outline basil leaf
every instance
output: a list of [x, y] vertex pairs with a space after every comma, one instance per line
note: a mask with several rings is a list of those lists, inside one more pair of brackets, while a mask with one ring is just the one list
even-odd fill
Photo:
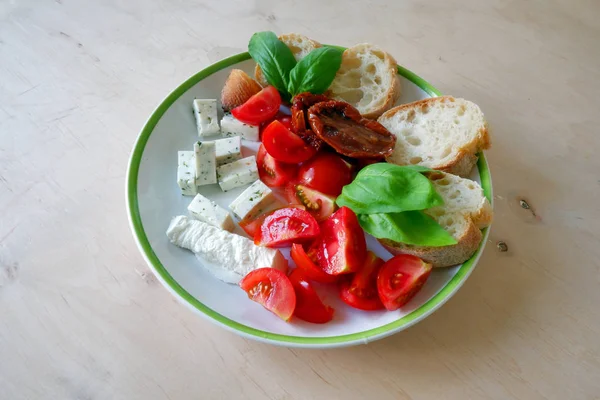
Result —
[[406, 167], [385, 163], [376, 163], [363, 168], [351, 184], [344, 186], [341, 194], [335, 202], [340, 206], [347, 206], [357, 214], [367, 214], [397, 212], [420, 210], [442, 205], [443, 201], [428, 178], [423, 175], [416, 169], [412, 167]]
[[342, 50], [330, 47], [322, 47], [313, 50], [305, 57], [292, 69], [287, 87], [290, 94], [293, 96], [300, 93], [307, 92], [315, 94], [320, 94], [326, 91], [331, 84], [341, 64], [342, 58]]
[[267, 81], [276, 88], [286, 100], [290, 98], [287, 88], [290, 71], [295, 67], [296, 61], [290, 48], [278, 39], [274, 32], [267, 31], [255, 33], [251, 38], [248, 45], [248, 52], [254, 60], [260, 67]]
[[366, 215], [364, 214], [358, 215], [359, 223], [364, 230], [376, 238], [385, 239], [389, 239], [394, 241], [413, 245], [437, 247], [452, 245], [457, 243], [456, 239], [436, 222], [435, 220], [421, 211], [408, 211], [400, 213], [374, 214]]

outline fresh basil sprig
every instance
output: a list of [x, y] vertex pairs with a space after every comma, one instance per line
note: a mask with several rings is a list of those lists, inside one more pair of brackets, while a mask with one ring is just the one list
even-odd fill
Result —
[[422, 210], [442, 205], [443, 201], [431, 182], [423, 173], [433, 171], [426, 167], [418, 166], [401, 166], [385, 163], [376, 163], [362, 169], [351, 184], [344, 186], [341, 194], [335, 202], [340, 206], [346, 206], [353, 210], [357, 215], [362, 228], [368, 233], [377, 238], [388, 239], [408, 244], [426, 246], [443, 246], [457, 244], [456, 240], [432, 218], [425, 214]]
[[300, 93], [307, 92], [315, 94], [320, 94], [326, 91], [333, 81], [342, 61], [342, 50], [331, 47], [322, 47], [313, 50], [305, 57], [297, 63], [290, 73], [290, 78], [288, 84], [288, 92], [293, 96]]
[[251, 56], [260, 67], [267, 81], [279, 91], [284, 99], [288, 100], [297, 94], [304, 92], [309, 92], [315, 94], [323, 93], [331, 84], [341, 64], [342, 50], [331, 47], [323, 47], [313, 50], [297, 64], [292, 52], [272, 31], [256, 32], [251, 38], [248, 46], [248, 50]]
[[351, 184], [344, 186], [341, 194], [336, 201], [339, 206], [346, 206], [352, 209], [356, 214], [366, 214], [399, 212], [415, 210], [421, 210], [444, 204], [443, 200], [436, 191], [429, 179], [417, 170], [411, 167], [406, 167], [385, 163], [376, 163], [363, 168], [358, 174]]
[[289, 47], [279, 40], [275, 33], [268, 31], [255, 33], [251, 38], [248, 45], [248, 52], [254, 60], [260, 67], [267, 81], [277, 89], [285, 97], [289, 98], [289, 94], [287, 88], [290, 73], [296, 65], [296, 61], [292, 52]]
[[379, 239], [389, 239], [394, 241], [413, 245], [437, 247], [442, 246], [452, 245], [457, 243], [456, 239], [436, 222], [435, 220], [421, 211], [405, 211], [407, 212], [393, 213], [365, 214], [358, 215], [359, 222], [361, 226], [366, 232]]

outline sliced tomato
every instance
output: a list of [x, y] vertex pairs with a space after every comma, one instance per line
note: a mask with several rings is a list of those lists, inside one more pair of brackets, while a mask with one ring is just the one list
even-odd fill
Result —
[[384, 307], [378, 295], [377, 286], [377, 277], [380, 267], [385, 263], [382, 259], [378, 257], [372, 252], [368, 251], [363, 267], [355, 273], [351, 279], [344, 279], [340, 284], [340, 298], [347, 304], [355, 308], [366, 310], [374, 310], [383, 309]]
[[273, 268], [260, 268], [250, 272], [240, 281], [239, 285], [248, 295], [250, 299], [260, 304], [268, 310], [272, 312], [285, 321], [289, 320], [293, 314], [296, 304], [296, 297], [294, 288], [288, 277], [282, 272]]
[[320, 267], [327, 273], [331, 275], [336, 275], [354, 272], [360, 269], [364, 262], [366, 255], [366, 243], [364, 233], [360, 226], [357, 218], [353, 211], [346, 207], [342, 207], [321, 224], [321, 233], [309, 248], [308, 253], [309, 257], [316, 259]]
[[415, 256], [411, 255], [401, 254], [387, 261], [380, 269], [377, 278], [377, 287], [379, 296], [384, 306], [389, 310], [395, 310], [401, 307], [410, 301], [422, 287], [427, 280], [431, 273], [432, 265], [427, 263]]
[[337, 205], [335, 203], [335, 197], [329, 196], [300, 184], [294, 183], [289, 183], [285, 189], [285, 195], [288, 201], [292, 204], [297, 204], [302, 205], [320, 222], [325, 220], [337, 209]]
[[292, 128], [291, 116], [280, 111], [278, 111], [276, 115], [273, 118], [268, 120], [261, 123], [259, 129], [259, 134], [262, 142], [262, 134], [264, 130], [272, 121], [277, 120], [281, 122], [285, 127], [291, 130]]
[[352, 166], [338, 155], [326, 152], [322, 152], [301, 166], [298, 174], [299, 182], [304, 185], [325, 194], [333, 196], [337, 196], [341, 193], [343, 186], [350, 184], [352, 180]]
[[[256, 215], [251, 218], [246, 218], [242, 219], [239, 223], [240, 227], [251, 237], [254, 238], [257, 232], [264, 221], [267, 217], [280, 208], [276, 208], [266, 212], [262, 214]], [[301, 205], [291, 205], [285, 208], [298, 208], [305, 211], [305, 207]]]
[[316, 153], [315, 149], [309, 146], [298, 136], [289, 130], [284, 124], [279, 121], [275, 120], [268, 125], [263, 132], [262, 137], [262, 141], [267, 152], [278, 161], [293, 164], [297, 164], [305, 161], [309, 159]]
[[257, 164], [260, 180], [270, 187], [278, 187], [286, 184], [294, 179], [296, 174], [297, 168], [295, 165], [282, 163], [276, 160], [266, 152], [264, 145], [260, 145], [257, 155]]
[[325, 283], [332, 283], [338, 280], [338, 276], [330, 275], [326, 273], [310, 259], [303, 247], [299, 244], [292, 244], [291, 256], [298, 269], [302, 271], [308, 279], [318, 282]]
[[298, 269], [294, 269], [288, 277], [291, 282], [296, 294], [296, 306], [293, 315], [305, 321], [320, 324], [326, 323], [332, 320], [334, 313], [334, 309], [324, 304], [311, 284], [308, 279], [302, 271]]
[[275, 211], [266, 217], [254, 237], [255, 244], [270, 247], [282, 247], [290, 245], [293, 242], [305, 242], [313, 239], [319, 235], [320, 231], [318, 223], [311, 214], [304, 210], [297, 208], [283, 208]]
[[274, 117], [277, 113], [281, 104], [281, 98], [279, 92], [272, 86], [268, 86], [248, 99], [245, 103], [231, 110], [231, 112], [236, 119], [248, 124], [257, 126], [266, 121]]

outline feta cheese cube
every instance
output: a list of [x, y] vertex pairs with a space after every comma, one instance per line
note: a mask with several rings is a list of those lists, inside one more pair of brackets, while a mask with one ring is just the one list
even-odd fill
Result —
[[189, 205], [188, 207], [188, 211], [192, 217], [206, 223], [231, 232], [236, 227], [229, 212], [214, 202], [198, 193]]
[[214, 142], [206, 142], [198, 142], [194, 144], [195, 162], [196, 184], [199, 186], [217, 183], [216, 174], [216, 155]]
[[195, 178], [195, 156], [194, 151], [178, 151], [178, 157], [177, 180], [183, 196], [184, 195], [192, 196], [197, 193]]
[[259, 141], [259, 127], [247, 124], [242, 122], [238, 120], [230, 114], [226, 114], [221, 121], [221, 132], [224, 137], [242, 136], [240, 137], [244, 139], [251, 141]]
[[215, 146], [216, 162], [218, 166], [242, 159], [241, 148], [241, 139], [238, 135], [234, 137], [214, 140]]
[[253, 218], [263, 212], [268, 206], [277, 201], [275, 196], [269, 187], [267, 187], [261, 180], [257, 180], [240, 194], [229, 206], [229, 207], [240, 220], [246, 218]]
[[217, 101], [214, 99], [194, 99], [193, 104], [194, 114], [196, 118], [197, 128], [199, 137], [205, 137], [214, 135], [219, 133], [220, 129], [218, 124], [217, 109]]
[[224, 192], [253, 182], [258, 179], [258, 174], [255, 156], [251, 156], [217, 167], [217, 177], [219, 185]]

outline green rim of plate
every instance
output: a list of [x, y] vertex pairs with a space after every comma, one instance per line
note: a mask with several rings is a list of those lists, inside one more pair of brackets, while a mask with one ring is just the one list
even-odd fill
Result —
[[[409, 314], [395, 321], [379, 327], [351, 334], [323, 337], [307, 337], [283, 335], [256, 329], [234, 321], [216, 312], [201, 302], [180, 286], [164, 267], [153, 250], [144, 229], [139, 211], [137, 190], [139, 169], [145, 147], [155, 127], [168, 108], [182, 95], [200, 81], [220, 70], [251, 58], [247, 52], [229, 57], [209, 66], [191, 77], [168, 95], [152, 114], [143, 128], [136, 142], [130, 158], [126, 187], [128, 212], [133, 232], [143, 253], [156, 274], [186, 303], [226, 327], [252, 337], [280, 344], [335, 346], [350, 342], [365, 343], [406, 328], [437, 309], [457, 290], [472, 271], [485, 245], [484, 239], [475, 254], [463, 264], [451, 280], [435, 295], [420, 307]], [[434, 97], [442, 95], [436, 88], [420, 77], [403, 67], [398, 66], [398, 73], [415, 84], [429, 95]], [[484, 154], [480, 152], [478, 164], [481, 181], [486, 197], [491, 201], [492, 189], [490, 172]], [[489, 227], [482, 232], [485, 239]]]

